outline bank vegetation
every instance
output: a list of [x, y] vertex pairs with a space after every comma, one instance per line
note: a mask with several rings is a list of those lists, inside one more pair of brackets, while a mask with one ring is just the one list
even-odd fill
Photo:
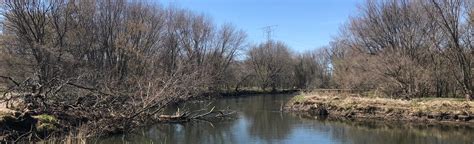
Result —
[[466, 126], [471, 125], [474, 121], [474, 102], [461, 99], [445, 98], [417, 98], [408, 100], [385, 98], [379, 98], [354, 96], [354, 94], [347, 93], [321, 92], [315, 93], [307, 93], [296, 96], [286, 105], [285, 110], [295, 112], [303, 112], [310, 115], [333, 119], [344, 120], [354, 120], [358, 121], [371, 120], [379, 120], [397, 122], [404, 122], [408, 121], [417, 123], [422, 122], [426, 124], [457, 124]]

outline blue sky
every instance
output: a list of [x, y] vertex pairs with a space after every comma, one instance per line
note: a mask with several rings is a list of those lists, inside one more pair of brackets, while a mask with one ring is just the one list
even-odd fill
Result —
[[235, 26], [247, 32], [248, 36], [248, 41], [252, 43], [257, 43], [266, 40], [262, 27], [273, 25], [277, 25], [274, 29], [273, 39], [284, 41], [293, 49], [298, 52], [313, 49], [327, 45], [330, 41], [332, 37], [337, 35], [339, 31], [339, 26], [346, 22], [350, 16], [353, 16], [357, 10], [357, 5], [363, 2], [361, 0], [156, 0], [164, 6], [173, 5], [182, 8], [186, 8], [196, 12], [210, 16], [214, 20], [215, 24], [231, 23]]

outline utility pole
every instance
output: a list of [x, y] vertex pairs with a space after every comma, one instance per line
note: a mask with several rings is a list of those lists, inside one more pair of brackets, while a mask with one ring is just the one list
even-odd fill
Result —
[[272, 38], [272, 34], [275, 29], [278, 25], [268, 25], [270, 26], [266, 26], [261, 28], [266, 36], [267, 37], [267, 41], [270, 41]]

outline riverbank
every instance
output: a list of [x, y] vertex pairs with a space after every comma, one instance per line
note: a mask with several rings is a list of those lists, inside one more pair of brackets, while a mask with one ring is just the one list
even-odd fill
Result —
[[378, 98], [356, 97], [348, 95], [325, 94], [304, 94], [296, 96], [288, 102], [284, 109], [288, 111], [299, 112], [306, 112], [312, 115], [322, 115], [334, 119], [349, 119], [362, 120], [366, 119], [375, 120], [404, 121], [443, 123], [474, 124], [474, 102], [458, 99], [438, 98], [422, 99], [402, 100], [386, 98]]
[[[108, 131], [104, 132], [97, 132], [90, 134], [84, 134], [88, 131], [98, 131], [96, 127], [89, 127], [85, 124], [103, 122], [113, 124], [104, 120], [116, 120], [115, 117], [109, 117], [109, 119], [93, 119], [93, 116], [88, 116], [89, 112], [84, 110], [84, 106], [80, 105], [69, 108], [63, 108], [51, 107], [46, 111], [42, 110], [38, 111], [28, 109], [28, 104], [21, 100], [17, 101], [18, 102], [12, 101], [9, 108], [5, 102], [0, 102], [0, 142], [25, 141], [36, 141], [44, 139], [56, 138], [61, 139], [67, 137], [76, 137], [80, 139], [83, 139], [87, 137], [104, 136], [110, 136], [117, 133], [124, 133], [134, 128], [144, 126], [161, 122], [160, 117], [160, 113], [150, 117], [144, 123], [139, 123], [129, 120], [133, 125], [128, 128], [113, 125], [107, 125], [99, 129]], [[217, 93], [206, 93], [186, 99], [175, 100], [167, 105], [171, 105], [189, 101], [197, 101], [230, 97], [243, 97], [252, 95], [267, 94], [284, 94], [297, 92], [297, 90], [281, 90], [275, 91], [249, 90], [243, 90], [236, 92], [232, 91], [228, 91]], [[217, 109], [213, 111], [222, 113], [223, 112]], [[193, 114], [189, 112], [184, 112], [183, 114]], [[80, 136], [77, 134], [84, 135], [88, 136]], [[85, 101], [89, 101], [89, 99], [84, 99]], [[208, 113], [206, 116], [210, 116]]]

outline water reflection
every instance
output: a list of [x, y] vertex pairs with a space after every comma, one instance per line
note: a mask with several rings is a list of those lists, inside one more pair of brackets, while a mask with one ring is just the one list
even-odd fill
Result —
[[267, 142], [277, 142], [284, 139], [288, 137], [292, 130], [291, 127], [291, 118], [283, 115], [284, 114], [278, 110], [281, 104], [275, 96], [269, 96], [267, 97], [258, 97], [250, 99], [244, 99], [245, 107], [242, 108], [244, 118], [248, 121], [247, 130], [251, 137], [255, 139], [261, 140]]
[[[198, 143], [359, 143], [363, 144], [368, 143], [382, 143], [386, 144], [399, 143], [473, 143], [474, 130], [471, 128], [447, 126], [429, 126], [422, 124], [396, 123], [370, 122], [354, 122], [327, 120], [306, 115], [290, 113], [283, 113], [279, 111], [280, 105], [292, 97], [288, 95], [263, 95], [238, 98], [228, 98], [219, 100], [208, 107], [215, 106], [220, 109], [228, 107], [239, 112], [239, 118], [211, 123], [200, 121], [182, 124], [161, 124], [141, 129], [134, 133], [92, 141], [100, 143], [124, 143], [128, 142], [135, 143], [189, 143], [193, 144]], [[200, 109], [209, 103], [204, 102], [199, 103], [190, 103], [178, 106], [190, 109]], [[174, 107], [168, 110], [172, 112], [176, 110]]]

